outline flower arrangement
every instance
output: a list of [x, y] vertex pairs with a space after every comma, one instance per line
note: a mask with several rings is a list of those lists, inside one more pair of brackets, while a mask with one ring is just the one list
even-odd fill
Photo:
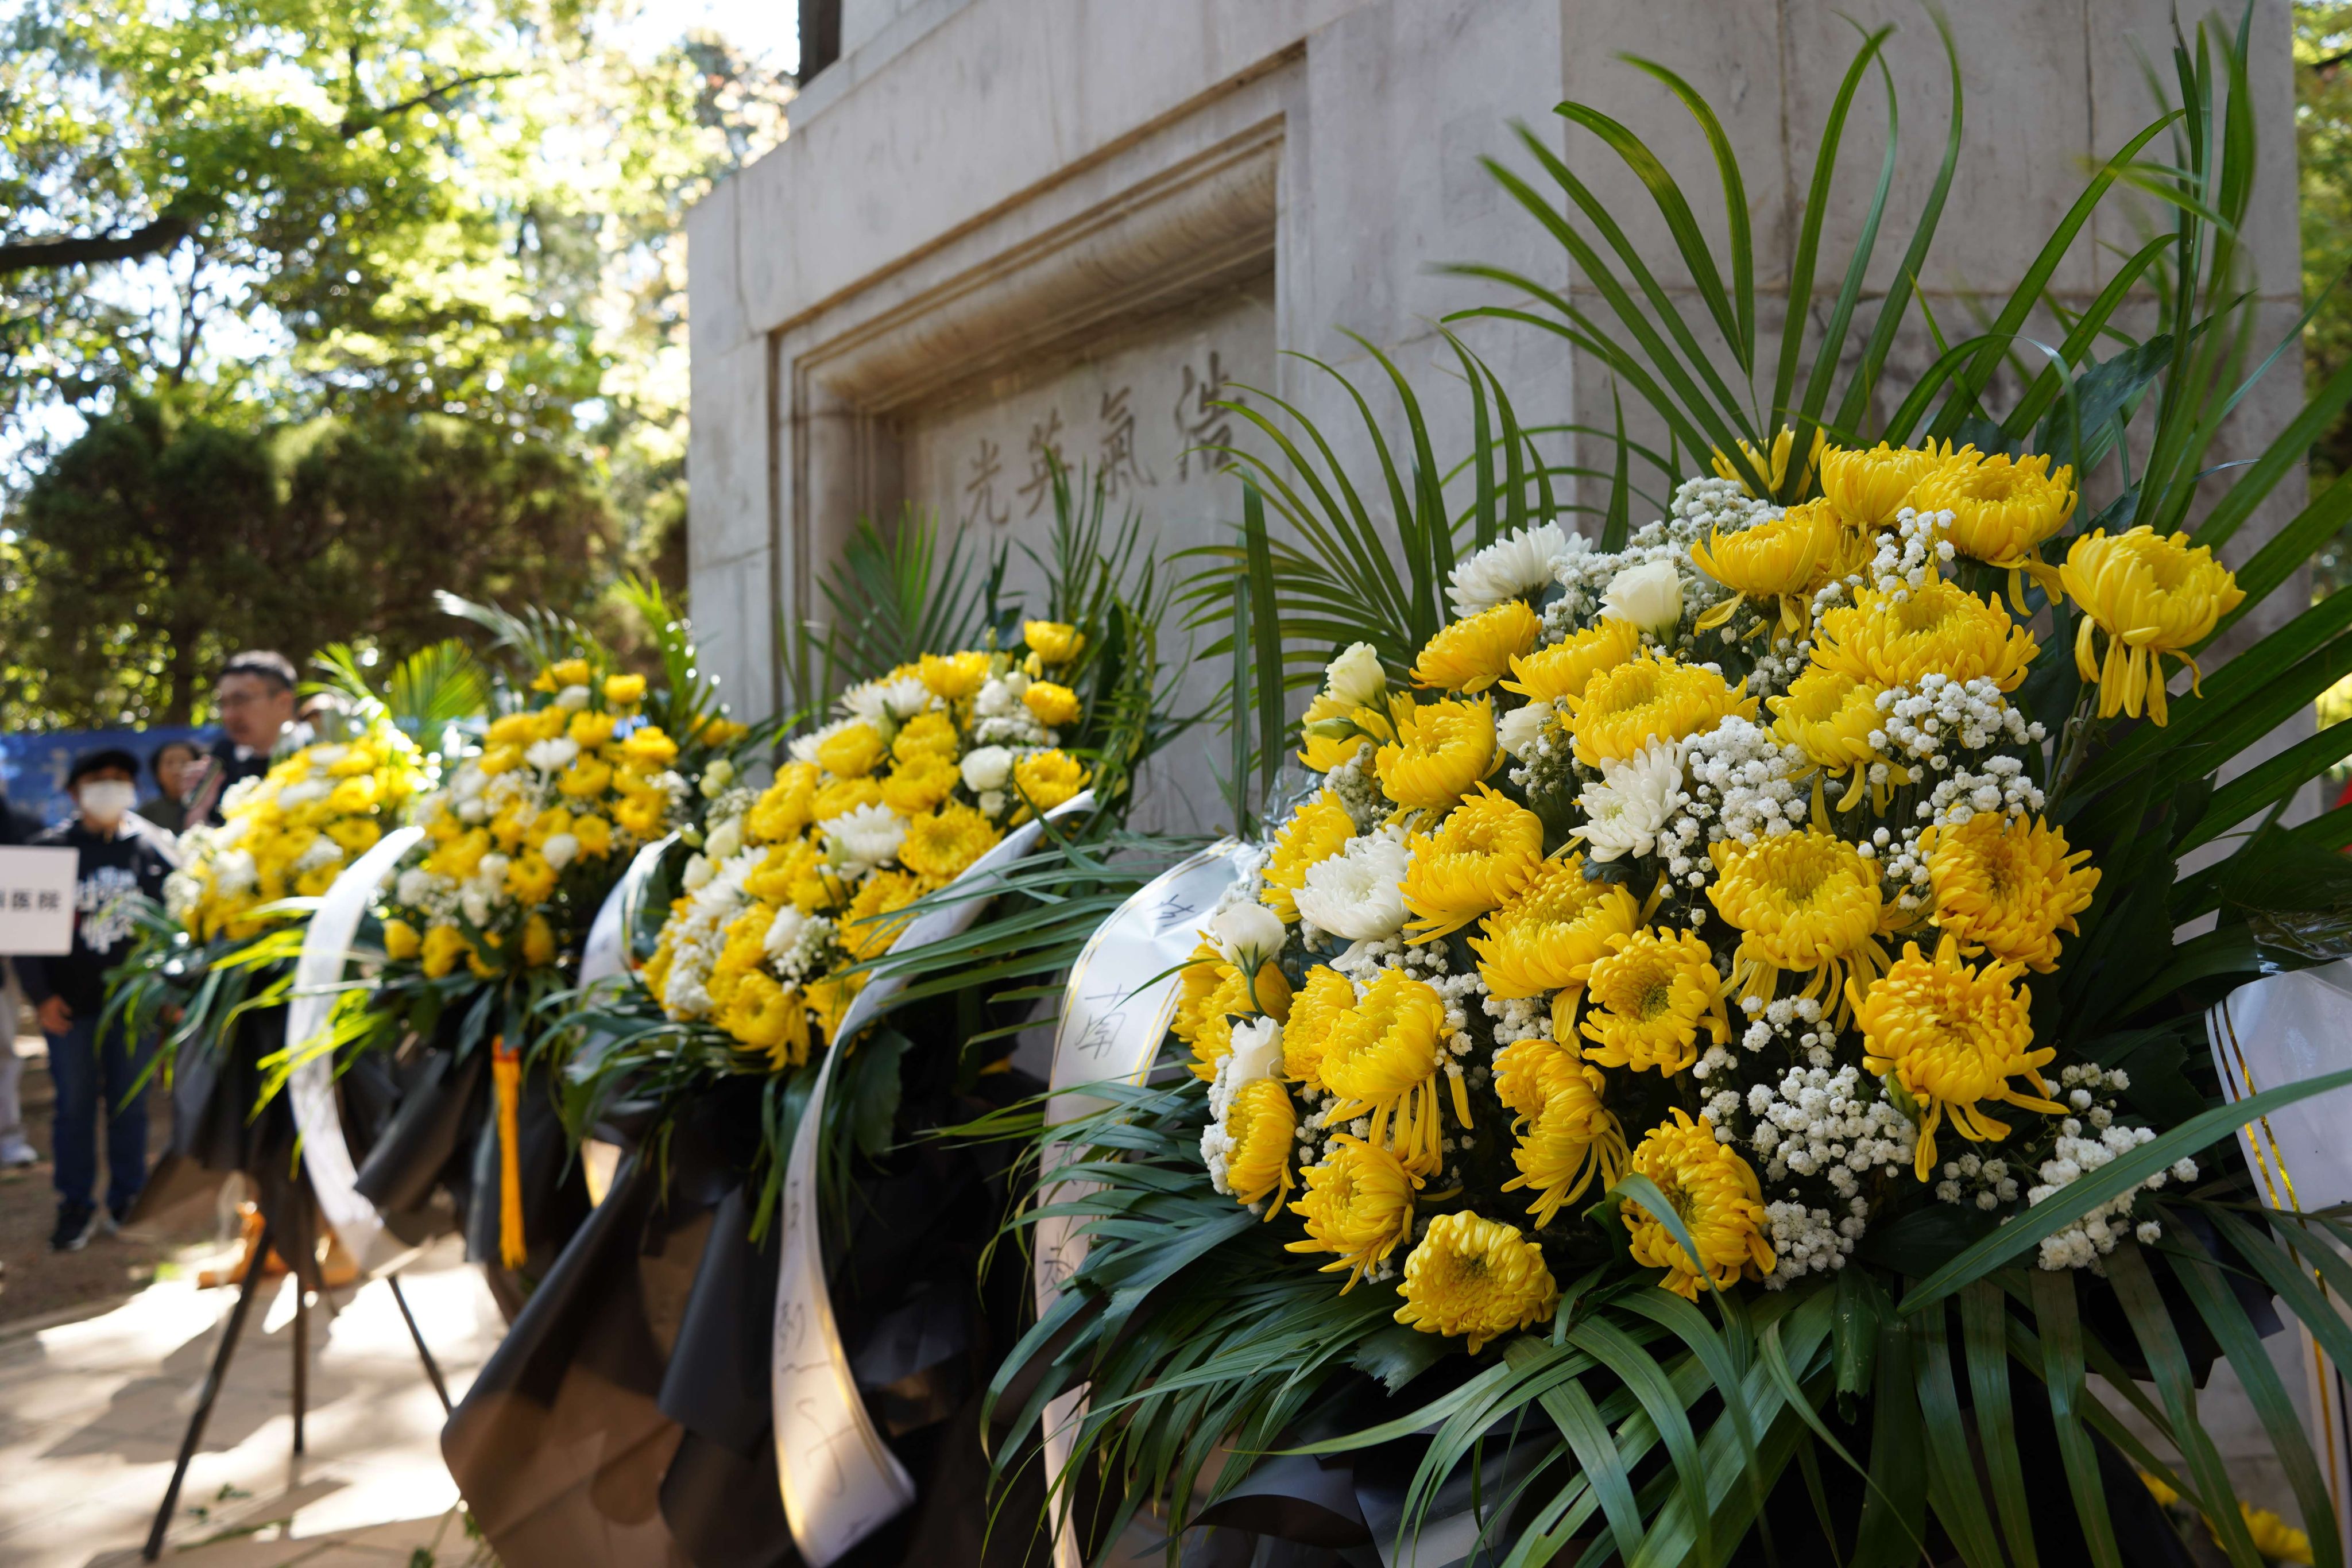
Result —
[[[1205, 930], [1173, 1028], [1208, 1098], [1202, 1155], [1216, 1190], [1284, 1227], [1302, 1264], [1397, 1287], [1396, 1321], [1480, 1351], [1499, 1335], [1550, 1320], [1565, 1280], [1628, 1264], [1686, 1300], [1745, 1287], [1770, 1291], [1845, 1267], [1875, 1224], [1932, 1203], [2001, 1218], [2028, 1209], [2155, 1136], [2125, 1100], [2128, 1071], [2067, 1064], [2032, 1026], [2033, 989], [2056, 970], [2102, 873], [2046, 815], [2045, 727], [2011, 701], [2038, 649], [2024, 616], [1962, 579], [2042, 567], [2033, 553], [2074, 511], [2067, 471], [1960, 448], [1821, 450], [1825, 497], [1782, 508], [1721, 477], [1684, 483], [1667, 517], [1608, 551], [1545, 522], [1465, 559], [1451, 579], [1455, 612], [1393, 688], [1368, 643], [1333, 660], [1302, 727], [1322, 788], [1277, 827]], [[2075, 650], [2101, 708], [2155, 714], [2137, 658], [2189, 646], [2241, 597], [2208, 551], [2143, 530], [2076, 541], [2062, 573], [2084, 616]], [[2123, 1235], [2157, 1239], [2158, 1221], [2129, 1219], [2135, 1194], [2198, 1176], [2186, 1158], [2041, 1243], [2043, 1268], [2095, 1268]], [[2116, 631], [2153, 624], [2183, 632], [2128, 644]], [[1669, 1202], [1612, 1196], [1630, 1174]]]
[[681, 818], [686, 785], [675, 768], [679, 743], [642, 716], [646, 677], [633, 674], [600, 674], [589, 652], [578, 651], [539, 668], [523, 706], [491, 720], [478, 750], [457, 762], [445, 786], [421, 800], [416, 815], [425, 837], [404, 862], [382, 910], [383, 951], [394, 965], [415, 964], [425, 978], [437, 981], [462, 968], [485, 981], [523, 970], [547, 968], [577, 949], [608, 888], [638, 846], [664, 834]]
[[826, 1043], [866, 972], [857, 967], [885, 952], [907, 923], [909, 904], [945, 887], [1014, 826], [1074, 797], [1089, 782], [1089, 769], [1061, 743], [1083, 729], [1085, 704], [1061, 676], [1087, 648], [1087, 634], [1070, 623], [1030, 620], [1014, 647], [924, 655], [843, 693], [834, 720], [791, 742], [788, 759], [763, 790], [743, 785], [730, 761], [718, 760], [698, 783], [710, 805], [643, 978], [672, 1021], [707, 1022], [780, 1071], [802, 1065], [814, 1045]]
[[291, 896], [320, 896], [346, 866], [404, 820], [413, 801], [431, 781], [426, 758], [415, 743], [380, 713], [347, 737], [307, 745], [272, 764], [265, 776], [238, 783], [223, 798], [223, 824], [194, 827], [181, 836], [185, 863], [165, 884], [165, 906], [196, 942], [223, 937], [239, 940], [257, 935], [264, 923], [263, 907]]

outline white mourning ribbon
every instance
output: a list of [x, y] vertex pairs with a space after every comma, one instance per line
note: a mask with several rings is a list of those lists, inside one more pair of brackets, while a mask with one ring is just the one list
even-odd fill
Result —
[[632, 975], [636, 971], [629, 948], [629, 939], [646, 884], [665, 851], [677, 840], [675, 832], [642, 847], [604, 900], [592, 924], [583, 948], [579, 977], [583, 989], [597, 981]]
[[[2265, 977], [2234, 989], [2206, 1014], [2209, 1045], [2226, 1097], [2234, 1103], [2252, 1094], [2352, 1065], [2352, 959]], [[2352, 1200], [2352, 1148], [2344, 1137], [2345, 1095], [2338, 1090], [2273, 1110], [2238, 1128], [2245, 1155], [2272, 1208], [2309, 1213]], [[2307, 1390], [2305, 1422], [2316, 1451], [2325, 1457], [2330, 1496], [2347, 1541], [2352, 1541], [2352, 1472], [2348, 1474], [2341, 1375], [2306, 1327], [2299, 1329]]]
[[[1054, 1050], [1046, 1121], [1050, 1128], [1100, 1107], [1100, 1098], [1083, 1092], [1087, 1086], [1114, 1080], [1138, 1084], [1145, 1079], [1173, 1019], [1181, 988], [1178, 968], [1194, 953], [1202, 920], [1234, 882], [1235, 840], [1214, 843], [1163, 873], [1129, 897], [1092, 936], [1074, 965], [1068, 978]], [[1056, 1568], [1083, 1568], [1085, 1558], [1070, 1526], [1068, 1492], [1056, 1482], [1069, 1460], [1075, 1426], [1084, 1416], [1083, 1387], [1067, 1390], [1048, 1404], [1044, 1417], [1044, 1471], [1053, 1494]], [[1072, 1216], [1047, 1216], [1037, 1222], [1034, 1251], [1034, 1299], [1041, 1319], [1085, 1258], [1087, 1244]], [[1075, 1184], [1041, 1186], [1040, 1207], [1081, 1196]], [[1041, 1172], [1047, 1176], [1066, 1158], [1061, 1144], [1049, 1138], [1042, 1153]]]
[[[2352, 1065], [2352, 959], [2269, 977], [2237, 988], [2206, 1013], [2209, 1043], [2225, 1095], [2234, 1103], [2247, 1096]], [[2352, 1200], [2352, 1146], [2344, 1136], [2346, 1097], [2338, 1092], [2302, 1100], [2257, 1118], [2238, 1129], [2247, 1158], [2272, 1207], [2309, 1213]]]
[[[321, 1050], [299, 1058], [289, 1079], [289, 1101], [306, 1172], [325, 1219], [365, 1275], [395, 1266], [415, 1249], [387, 1233], [382, 1214], [355, 1186], [357, 1171], [344, 1135], [336, 1095], [333, 1052]], [[325, 1030], [335, 1006], [357, 927], [381, 884], [409, 849], [424, 836], [424, 829], [411, 825], [385, 835], [340, 874], [322, 899], [303, 937], [287, 1015], [286, 1045], [299, 1051]]]
[[[832, 1311], [819, 1232], [817, 1164], [824, 1104], [833, 1074], [849, 1042], [905, 984], [904, 975], [875, 976], [845, 1009], [802, 1113], [787, 1163], [782, 1207], [783, 1232], [772, 1358], [772, 1395], [781, 1490], [794, 1543], [810, 1568], [826, 1568], [915, 1500], [914, 1481], [880, 1437], [859, 1396]], [[988, 900], [973, 888], [1032, 850], [1043, 827], [1034, 820], [1007, 835], [949, 884], [971, 894], [915, 917], [893, 940], [889, 952], [908, 951], [956, 935], [971, 926]], [[1093, 794], [1087, 789], [1046, 814], [1051, 819], [1091, 809]]]

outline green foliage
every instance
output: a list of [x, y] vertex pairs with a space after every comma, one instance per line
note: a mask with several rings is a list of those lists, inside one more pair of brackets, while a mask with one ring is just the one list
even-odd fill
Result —
[[592, 604], [621, 553], [608, 507], [588, 476], [558, 448], [474, 421], [436, 414], [395, 420], [324, 418], [291, 427], [245, 428], [183, 413], [178, 401], [135, 399], [96, 422], [31, 482], [0, 541], [0, 723], [11, 728], [179, 721], [203, 716], [211, 677], [222, 658], [242, 647], [276, 647], [300, 664], [331, 636], [362, 643], [398, 656], [438, 640], [447, 625], [431, 597], [441, 586], [535, 602]]

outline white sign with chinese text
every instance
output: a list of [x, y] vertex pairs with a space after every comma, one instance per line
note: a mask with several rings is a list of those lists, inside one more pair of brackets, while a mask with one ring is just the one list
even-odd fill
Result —
[[79, 855], [71, 847], [0, 847], [0, 955], [61, 956], [71, 952], [74, 934], [75, 890]]

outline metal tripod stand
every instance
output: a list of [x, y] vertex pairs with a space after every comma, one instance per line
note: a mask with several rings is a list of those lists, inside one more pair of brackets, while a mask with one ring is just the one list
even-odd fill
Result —
[[[226, 1327], [201, 1388], [169, 1482], [142, 1554], [151, 1563], [158, 1559], [191, 1461], [199, 1445], [267, 1269], [275, 1227], [267, 1218], [249, 1259]], [[309, 1353], [308, 1303], [299, 1269], [292, 1270], [296, 1302], [292, 1339], [292, 1454], [304, 1455]], [[451, 1406], [444, 1377], [425, 1342], [395, 1272], [384, 1276], [429, 1380], [446, 1414]]]

